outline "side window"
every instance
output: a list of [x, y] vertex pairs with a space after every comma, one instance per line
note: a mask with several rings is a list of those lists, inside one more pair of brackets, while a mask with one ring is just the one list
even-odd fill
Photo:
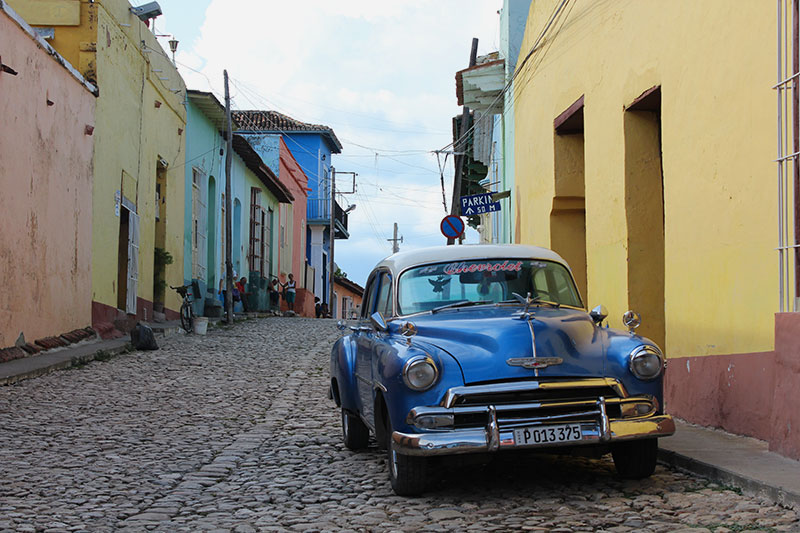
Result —
[[376, 311], [380, 311], [385, 316], [391, 316], [392, 297], [391, 284], [391, 277], [387, 272], [382, 272], [380, 276], [380, 285], [378, 291]]
[[362, 301], [361, 316], [364, 320], [372, 314], [376, 295], [377, 276], [373, 276], [369, 281], [365, 290], [365, 295]]

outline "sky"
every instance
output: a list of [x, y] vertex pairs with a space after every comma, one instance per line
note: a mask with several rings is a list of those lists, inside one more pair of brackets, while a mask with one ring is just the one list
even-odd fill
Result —
[[[446, 243], [438, 227], [445, 213], [439, 164], [433, 151], [445, 147], [452, 141], [451, 119], [461, 112], [456, 101], [454, 73], [467, 67], [472, 37], [479, 38], [478, 56], [497, 50], [499, 43], [499, 13], [503, 0], [336, 0], [297, 0], [292, 2], [268, 0], [159, 0], [164, 14], [155, 21], [156, 34], [173, 35], [179, 40], [177, 64], [188, 88], [213, 91], [223, 100], [223, 68], [229, 72], [233, 109], [272, 109], [304, 122], [329, 125], [343, 144], [343, 151], [331, 159], [338, 172], [356, 172], [356, 192], [339, 197], [341, 206], [356, 205], [348, 220], [350, 239], [336, 241], [335, 261], [350, 279], [363, 286], [374, 264], [391, 253], [393, 223], [398, 222], [401, 251]], [[444, 172], [447, 206], [451, 201], [453, 168], [451, 155]], [[352, 178], [341, 177], [336, 189], [351, 190]], [[466, 242], [477, 242], [477, 232], [468, 228]], [[147, 2], [134, 0], [136, 6]]]

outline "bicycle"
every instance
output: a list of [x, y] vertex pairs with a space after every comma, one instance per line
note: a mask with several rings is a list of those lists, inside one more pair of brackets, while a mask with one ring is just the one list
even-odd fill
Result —
[[180, 310], [180, 319], [182, 328], [188, 333], [191, 333], [193, 329], [194, 314], [192, 308], [193, 297], [192, 286], [191, 284], [189, 285], [175, 287], [170, 285], [170, 288], [176, 291], [183, 299]]

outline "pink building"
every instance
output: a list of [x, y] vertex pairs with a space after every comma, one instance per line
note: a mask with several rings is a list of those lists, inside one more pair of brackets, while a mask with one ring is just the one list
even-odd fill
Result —
[[278, 263], [280, 267], [281, 281], [285, 281], [289, 272], [293, 273], [298, 286], [297, 298], [295, 308], [298, 313], [307, 316], [314, 316], [314, 297], [310, 287], [305, 287], [306, 255], [306, 216], [308, 188], [308, 178], [290, 151], [282, 136], [279, 145], [279, 180], [289, 189], [295, 200], [292, 204], [280, 204], [281, 240]]
[[91, 271], [93, 156], [93, 132], [96, 88], [90, 84], [4, 2], [0, 2], [0, 166], [0, 318], [0, 350], [4, 359], [23, 356], [25, 352], [13, 347], [22, 333], [29, 344], [45, 337], [56, 336], [91, 325]]

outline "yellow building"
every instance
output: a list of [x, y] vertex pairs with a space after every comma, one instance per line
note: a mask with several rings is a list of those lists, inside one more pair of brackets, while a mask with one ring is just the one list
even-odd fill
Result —
[[[183, 80], [147, 25], [134, 14], [127, 0], [10, 0], [10, 4], [33, 26], [52, 28], [51, 44], [89, 80], [99, 87], [99, 96], [96, 104], [93, 199], [92, 322], [103, 333], [108, 332], [115, 321], [121, 328], [133, 318], [152, 320], [154, 304], [164, 304], [167, 317], [177, 317], [181, 299], [164, 284], [181, 285], [183, 260], [184, 164], [186, 112], [184, 107], [185, 87]], [[165, 265], [156, 249], [169, 252], [173, 263]]]
[[[781, 446], [790, 434], [776, 435], [774, 415], [784, 400], [773, 397], [772, 384], [776, 381], [775, 314], [779, 307], [777, 188], [775, 184], [776, 122], [776, 16], [774, 2], [619, 0], [538, 0], [532, 3], [518, 64], [514, 91], [505, 97], [515, 101], [518, 239], [524, 243], [548, 246], [562, 254], [571, 265], [587, 306], [605, 305], [611, 311], [610, 325], [621, 328], [621, 316], [629, 307], [641, 313], [643, 323], [639, 331], [660, 344], [670, 360], [665, 393], [668, 410], [686, 419], [769, 440], [774, 448], [795, 455]], [[792, 429], [794, 441], [799, 441], [800, 429]]]

